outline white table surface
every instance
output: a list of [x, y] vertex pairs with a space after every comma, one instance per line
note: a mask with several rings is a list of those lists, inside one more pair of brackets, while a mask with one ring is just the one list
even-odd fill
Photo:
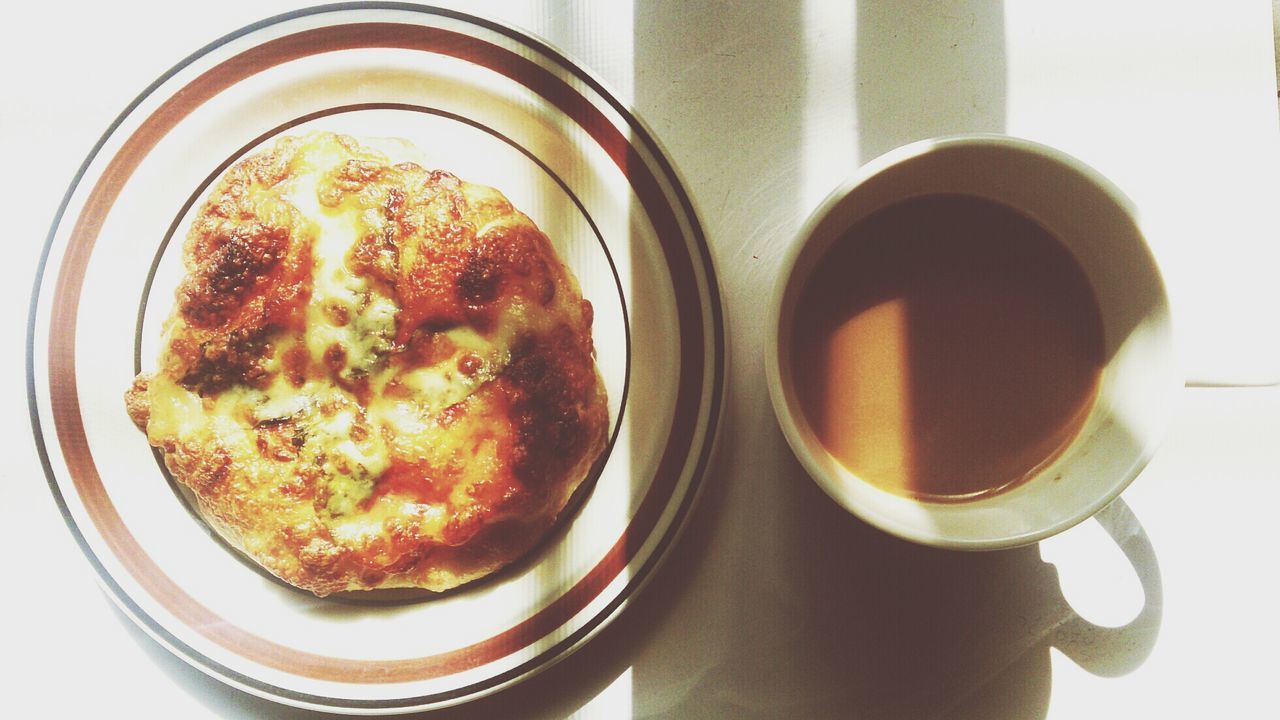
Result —
[[[536, 678], [441, 717], [995, 717], [1274, 717], [1280, 629], [1273, 526], [1280, 490], [1280, 387], [1209, 387], [1184, 390], [1165, 445], [1120, 501], [1095, 519], [1035, 547], [990, 554], [946, 554], [893, 540], [844, 515], [809, 482], [781, 439], [763, 387], [761, 302], [777, 262], [807, 213], [843, 175], [880, 152], [921, 137], [960, 131], [1007, 132], [1055, 144], [1107, 173], [1134, 199], [1170, 285], [1187, 379], [1198, 385], [1264, 384], [1280, 381], [1278, 195], [1280, 155], [1270, 8], [1265, 0], [1037, 3], [985, 1], [817, 3], [672, 2], [479, 4], [469, 6], [543, 36], [595, 71], [648, 122], [683, 175], [713, 246], [730, 326], [730, 390], [719, 457], [710, 470], [705, 494], [670, 561], [621, 617], [580, 651]], [[176, 717], [309, 716], [224, 686], [172, 656], [138, 629], [109, 602], [57, 513], [30, 440], [21, 339], [38, 253], [63, 192], [90, 147], [119, 111], [156, 76], [207, 41], [297, 4], [261, 1], [193, 4], [29, 3], [6, 10], [0, 54], [8, 96], [0, 107], [1, 181], [10, 281], [1, 288], [12, 349], [4, 355], [0, 405], [8, 452], [0, 466], [0, 537], [8, 578], [0, 603], [0, 683], [8, 710], [85, 714], [134, 708]]]

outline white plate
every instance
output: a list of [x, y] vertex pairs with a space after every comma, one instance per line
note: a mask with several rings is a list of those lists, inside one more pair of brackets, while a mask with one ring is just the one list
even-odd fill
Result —
[[[223, 38], [193, 54], [144, 91], [106, 132], [75, 179], [51, 230], [39, 273], [28, 341], [30, 402], [37, 444], [65, 519], [112, 598], [153, 637], [198, 668], [247, 691], [298, 706], [349, 712], [399, 712], [462, 703], [524, 678], [571, 652], [616, 615], [652, 573], [687, 517], [711, 451], [724, 388], [724, 341], [718, 292], [705, 240], [683, 187], [650, 134], [593, 76], [544, 43], [499, 24], [442, 9], [367, 5], [312, 9], [266, 20]], [[613, 440], [598, 476], [570, 515], [530, 556], [494, 577], [434, 599], [318, 599], [277, 582], [219, 542], [172, 488], [124, 409], [122, 395], [136, 372], [155, 362], [160, 327], [181, 272], [180, 245], [191, 212], [223, 168], [276, 136], [312, 128], [409, 140], [424, 152], [424, 160], [470, 181], [496, 186], [548, 233], [595, 308], [594, 338], [610, 401]]]

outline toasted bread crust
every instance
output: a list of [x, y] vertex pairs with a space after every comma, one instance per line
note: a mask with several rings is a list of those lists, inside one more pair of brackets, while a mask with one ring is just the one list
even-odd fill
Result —
[[393, 163], [349, 137], [323, 133], [286, 139], [230, 168], [197, 213], [183, 250], [186, 272], [167, 323], [158, 368], [138, 376], [126, 394], [126, 410], [164, 457], [171, 474], [194, 493], [201, 513], [226, 539], [284, 581], [316, 593], [398, 587], [444, 590], [492, 572], [524, 553], [548, 531], [605, 447], [609, 412], [591, 341], [592, 309], [545, 235], [497, 191], [410, 163]]

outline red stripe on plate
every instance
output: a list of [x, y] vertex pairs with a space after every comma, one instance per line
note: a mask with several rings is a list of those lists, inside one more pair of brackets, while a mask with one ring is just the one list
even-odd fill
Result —
[[[52, 411], [60, 445], [79, 497], [112, 553], [147, 592], [184, 624], [225, 648], [256, 663], [305, 677], [349, 683], [390, 683], [430, 679], [482, 666], [521, 650], [575, 617], [619, 575], [654, 529], [684, 470], [701, 409], [705, 357], [701, 299], [695, 268], [678, 221], [657, 180], [631, 143], [592, 102], [550, 71], [509, 50], [480, 39], [441, 28], [392, 23], [364, 23], [317, 28], [272, 40], [240, 53], [199, 76], [161, 104], [126, 140], [93, 187], [72, 231], [55, 288], [51, 313], [49, 373]], [[158, 567], [125, 526], [103, 486], [86, 441], [76, 386], [75, 333], [82, 286], [92, 249], [109, 210], [144, 157], [180, 121], [206, 101], [240, 81], [267, 68], [318, 53], [369, 47], [409, 49], [453, 56], [496, 71], [532, 89], [580, 125], [600, 145], [628, 179], [658, 234], [676, 292], [677, 308], [696, 308], [698, 312], [680, 315], [680, 375], [675, 415], [665, 450], [650, 487], [626, 530], [586, 576], [552, 603], [506, 631], [472, 645], [436, 655], [395, 661], [365, 661], [321, 656], [280, 645], [233, 626], [188, 595]]]

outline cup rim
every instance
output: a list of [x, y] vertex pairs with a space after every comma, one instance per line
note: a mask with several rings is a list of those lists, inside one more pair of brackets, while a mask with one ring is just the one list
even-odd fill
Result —
[[[1015, 136], [992, 133], [977, 133], [944, 136], [916, 141], [891, 150], [858, 167], [814, 208], [798, 231], [784, 255], [769, 298], [765, 364], [766, 384], [773, 409], [788, 445], [811, 479], [834, 501], [865, 522], [881, 530], [913, 542], [947, 549], [970, 550], [995, 550], [1027, 545], [1055, 535], [1089, 518], [1118, 497], [1145, 467], [1165, 434], [1166, 418], [1158, 415], [1159, 426], [1132, 456], [1125, 472], [1117, 474], [1103, 492], [1090, 496], [1055, 522], [1021, 532], [980, 537], [953, 537], [935, 528], [923, 528], [850, 500], [839, 487], [848, 480], [835, 477], [813, 456], [797, 423], [781, 372], [780, 355], [785, 352], [780, 335], [784, 301], [795, 280], [797, 265], [813, 242], [821, 225], [852, 192], [873, 178], [898, 165], [927, 154], [960, 146], [987, 146], [1029, 154], [1060, 164], [1096, 188], [1131, 220], [1146, 251], [1164, 322], [1162, 326], [1166, 360], [1163, 395], [1168, 399], [1182, 383], [1172, 342], [1172, 329], [1166, 285], [1132, 201], [1112, 181], [1091, 166], [1057, 148]], [[901, 501], [929, 507], [961, 508], [981, 502], [938, 503], [902, 497]]]

